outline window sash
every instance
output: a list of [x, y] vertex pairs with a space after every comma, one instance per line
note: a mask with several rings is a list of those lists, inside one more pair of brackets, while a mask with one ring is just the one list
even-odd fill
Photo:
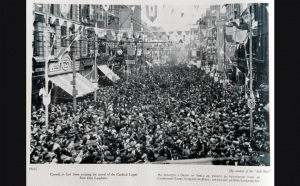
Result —
[[63, 36], [67, 36], [67, 27], [65, 26], [61, 26], [61, 37], [62, 35], [61, 42], [61, 47], [66, 47], [67, 45], [67, 39], [65, 38], [63, 38]]

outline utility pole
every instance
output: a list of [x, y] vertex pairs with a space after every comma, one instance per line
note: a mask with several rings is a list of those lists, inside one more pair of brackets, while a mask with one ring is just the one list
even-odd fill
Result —
[[96, 33], [95, 36], [95, 59], [94, 63], [95, 77], [95, 82], [93, 82], [97, 84], [96, 85], [94, 92], [94, 101], [98, 100], [97, 99], [97, 88], [98, 84], [97, 77], [97, 59], [98, 47], [98, 43], [97, 41], [98, 37]]
[[[253, 89], [252, 91], [253, 86], [252, 71], [252, 12], [251, 7], [252, 9], [252, 4], [250, 3], [248, 3], [248, 7], [250, 14], [250, 16], [248, 18], [250, 26], [250, 50], [249, 48], [250, 52], [250, 99], [253, 99], [252, 93]], [[250, 137], [252, 137], [253, 133], [253, 118], [252, 114], [253, 116], [252, 109], [254, 108], [250, 108]]]
[[[225, 72], [225, 61], [226, 59], [225, 59], [225, 50], [226, 50], [226, 45], [225, 42], [227, 41], [225, 40], [225, 29], [226, 27], [225, 27], [225, 21], [224, 21], [223, 33], [224, 33], [223, 37], [224, 36], [224, 74], [226, 78], [226, 72]], [[226, 84], [226, 87], [227, 87], [227, 84]], [[226, 83], [227, 83], [227, 82]]]
[[76, 89], [76, 71], [75, 66], [76, 68], [75, 61], [75, 56], [73, 56], [73, 79], [72, 83], [73, 87], [73, 93], [72, 91], [73, 95], [73, 109], [75, 116], [76, 114], [76, 109], [77, 111], [76, 106], [76, 96], [78, 93]]
[[[46, 42], [45, 57], [46, 55], [45, 64], [45, 89], [46, 93], [44, 94], [48, 95], [48, 59], [49, 61], [48, 54], [48, 46]], [[45, 126], [47, 132], [48, 130], [48, 105], [45, 105]], [[48, 24], [48, 10], [50, 9], [46, 10], [46, 29], [47, 29], [49, 25]], [[45, 40], [47, 38], [47, 34], [49, 34], [48, 30], [47, 32], [44, 32], [45, 36]], [[49, 37], [49, 45], [52, 44], [50, 43], [51, 39]], [[43, 100], [44, 102], [44, 97]]]

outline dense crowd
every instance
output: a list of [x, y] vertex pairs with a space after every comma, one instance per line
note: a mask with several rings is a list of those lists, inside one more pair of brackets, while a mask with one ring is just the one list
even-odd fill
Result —
[[89, 95], [77, 100], [77, 111], [74, 111], [72, 102], [51, 103], [49, 107], [49, 125], [47, 131], [45, 124], [45, 114], [43, 108], [32, 108], [31, 136], [31, 148], [30, 159], [31, 163], [99, 164], [108, 163], [146, 163], [164, 160], [191, 159], [211, 157], [215, 158], [232, 157], [231, 160], [220, 161], [219, 164], [226, 165], [246, 165], [250, 166], [269, 165], [268, 155], [270, 146], [268, 113], [263, 109], [268, 100], [256, 99], [257, 103], [253, 113], [254, 128], [252, 137], [250, 137], [250, 117], [245, 94], [240, 88], [234, 85], [224, 89], [221, 83], [217, 82], [203, 71], [195, 67], [189, 68], [185, 65], [168, 67], [156, 67], [149, 69], [142, 68], [120, 79], [114, 86], [100, 86], [97, 95], [97, 101], [93, 101], [93, 95]]

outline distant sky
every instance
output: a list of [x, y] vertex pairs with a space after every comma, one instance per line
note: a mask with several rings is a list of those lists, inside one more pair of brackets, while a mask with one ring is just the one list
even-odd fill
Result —
[[[149, 26], [160, 26], [166, 31], [173, 31], [188, 30], [191, 28], [196, 28], [197, 26], [191, 24], [196, 24], [196, 21], [200, 18], [202, 14], [206, 14], [206, 9], [210, 7], [210, 4], [199, 4], [198, 12], [195, 8], [194, 5], [165, 5], [164, 9], [162, 5], [157, 5], [157, 17], [153, 23], [148, 19], [146, 11], [146, 5], [142, 5], [142, 13], [141, 17], [143, 21], [145, 21], [148, 25]], [[224, 4], [220, 4], [221, 8], [221, 12], [226, 12], [226, 9], [221, 7]], [[171, 9], [174, 9], [174, 11], [171, 15]], [[181, 13], [184, 13], [184, 15], [181, 19]]]

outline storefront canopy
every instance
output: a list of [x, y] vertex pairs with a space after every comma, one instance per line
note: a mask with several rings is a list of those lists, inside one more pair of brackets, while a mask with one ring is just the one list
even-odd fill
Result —
[[120, 79], [113, 71], [108, 68], [108, 66], [104, 65], [100, 65], [102, 66], [97, 66], [98, 68], [99, 69], [112, 81], [114, 82]]
[[[49, 77], [50, 80], [58, 86], [67, 92], [68, 94], [73, 95], [72, 93], [73, 89], [73, 85], [71, 85], [71, 81], [73, 81], [73, 74], [71, 73], [67, 73], [69, 74], [57, 75], [58, 76]], [[78, 73], [76, 73], [76, 88], [78, 91], [78, 95], [75, 97], [81, 97], [85, 95], [94, 91], [94, 87], [92, 83], [88, 80]]]

